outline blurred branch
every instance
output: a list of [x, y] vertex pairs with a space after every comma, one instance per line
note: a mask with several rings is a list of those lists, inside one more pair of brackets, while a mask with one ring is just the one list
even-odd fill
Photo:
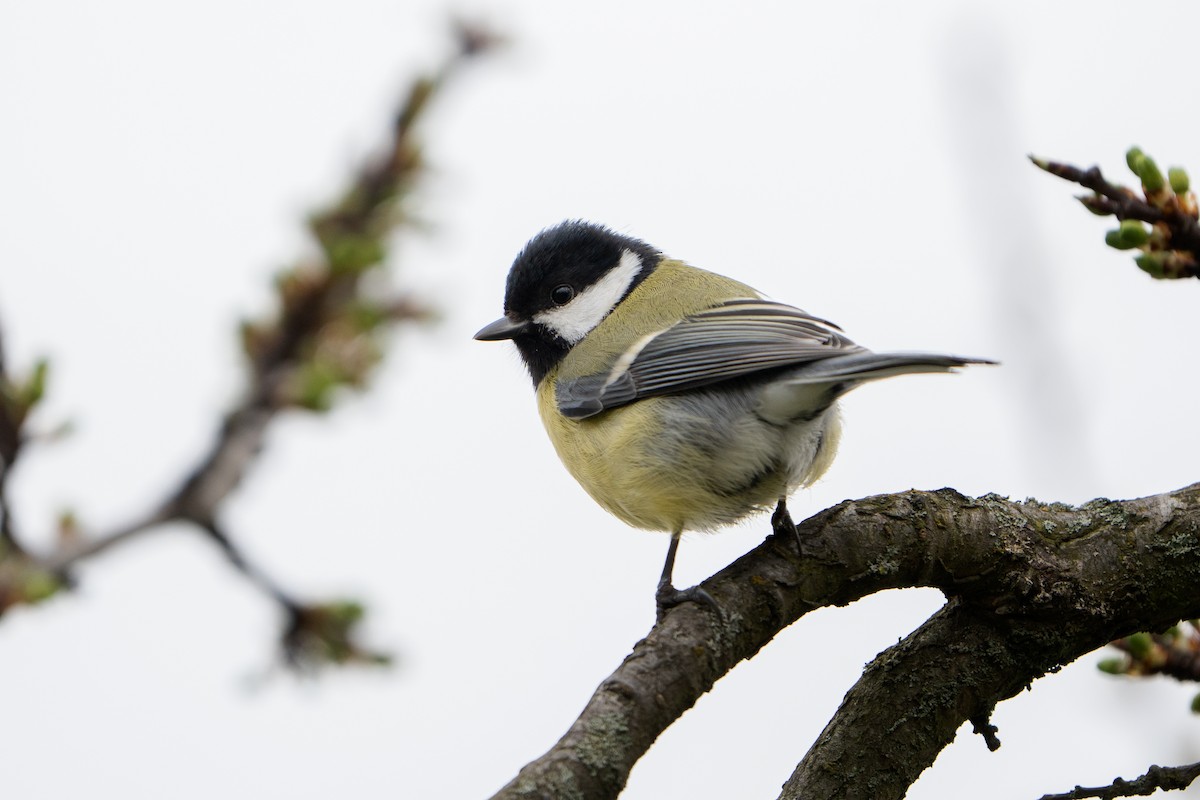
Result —
[[14, 544], [11, 534], [11, 523], [5, 491], [8, 476], [16, 459], [21, 441], [20, 430], [10, 406], [9, 393], [6, 388], [12, 384], [7, 372], [7, 363], [2, 329], [0, 329], [0, 384], [5, 390], [0, 396], [0, 505], [0, 542], [10, 546]]
[[[30, 413], [43, 397], [48, 366], [44, 360], [37, 363], [28, 379], [19, 380], [9, 375], [2, 330], [0, 330], [0, 558], [7, 552], [24, 553], [17, 540], [8, 495], [8, 481], [27, 439], [24, 427]], [[0, 612], [5, 607], [0, 604]]]
[[1102, 787], [1088, 788], [1077, 786], [1073, 791], [1061, 794], [1046, 794], [1039, 800], [1084, 800], [1088, 798], [1099, 798], [1103, 800], [1113, 800], [1117, 798], [1152, 795], [1159, 790], [1176, 790], [1185, 789], [1200, 776], [1200, 763], [1173, 767], [1151, 766], [1144, 775], [1132, 781], [1117, 778], [1112, 784]]
[[[1091, 190], [1091, 194], [1077, 197], [1087, 209], [1100, 216], [1113, 216], [1121, 222], [1121, 226], [1106, 233], [1106, 244], [1118, 250], [1140, 250], [1134, 260], [1140, 268], [1155, 278], [1200, 277], [1200, 211], [1186, 171], [1179, 167], [1171, 167], [1165, 180], [1155, 161], [1135, 146], [1126, 153], [1127, 165], [1141, 181], [1141, 193], [1106, 181], [1097, 165], [1085, 170], [1071, 165], [1030, 156], [1030, 160], [1041, 169]], [[1151, 223], [1148, 230], [1142, 223]]]
[[119, 543], [161, 521], [184, 520], [194, 522], [207, 532], [220, 504], [240, 482], [262, 448], [265, 431], [279, 412], [290, 407], [323, 412], [331, 407], [336, 389], [362, 386], [381, 357], [380, 330], [395, 320], [428, 320], [433, 313], [409, 299], [374, 298], [364, 295], [364, 277], [385, 262], [389, 235], [406, 220], [402, 205], [423, 170], [422, 150], [415, 131], [431, 99], [470, 59], [487, 50], [494, 37], [461, 23], [456, 28], [457, 49], [435, 73], [415, 79], [397, 113], [392, 135], [385, 152], [363, 168], [337, 202], [313, 216], [308, 225], [321, 246], [322, 258], [305, 260], [277, 278], [278, 308], [272, 318], [243, 323], [242, 344], [251, 368], [251, 381], [240, 403], [227, 414], [212, 448], [165, 503], [150, 518], [150, 524], [126, 528], [95, 539], [58, 556], [55, 563], [61, 569]]
[[248, 560], [223, 529], [215, 521], [209, 520], [202, 525], [203, 530], [220, 549], [232, 565], [261, 590], [276, 601], [291, 614], [295, 614], [301, 605], [263, 571]]
[[[362, 608], [348, 600], [326, 606], [307, 606], [295, 600], [250, 563], [216, 522], [223, 504], [256, 460], [271, 422], [285, 409], [327, 412], [343, 390], [362, 388], [382, 358], [385, 334], [395, 323], [431, 320], [433, 312], [419, 300], [405, 296], [383, 296], [370, 275], [383, 270], [392, 234], [410, 218], [406, 204], [424, 170], [423, 150], [417, 133], [431, 102], [474, 57], [491, 50], [499, 39], [483, 29], [460, 21], [454, 26], [455, 50], [436, 70], [413, 81], [396, 114], [389, 141], [383, 151], [362, 168], [335, 202], [309, 219], [309, 228], [319, 246], [319, 254], [299, 261], [276, 279], [277, 308], [270, 316], [242, 323], [241, 339], [250, 374], [241, 400], [226, 414], [212, 446], [164, 502], [135, 521], [101, 534], [61, 536], [59, 546], [37, 564], [43, 572], [65, 581], [76, 564], [173, 521], [192, 522], [224, 552], [231, 564], [283, 606], [290, 621], [285, 643], [291, 660], [294, 642], [303, 640], [310, 652], [315, 619], [339, 618], [338, 633], [326, 623], [318, 642], [340, 635], [347, 641], [326, 649], [334, 661], [347, 661], [357, 651], [347, 638]], [[5, 378], [0, 420], [0, 559], [13, 548], [4, 486], [21, 441], [20, 425], [29, 408], [10, 402], [10, 382]], [[358, 614], [326, 614], [333, 607], [358, 607]], [[359, 653], [365, 661], [379, 662], [376, 654]], [[0, 573], [0, 598], [4, 597], [3, 573]]]
[[1195, 620], [1180, 623], [1161, 633], [1139, 632], [1111, 643], [1123, 653], [1122, 657], [1101, 662], [1100, 668], [1107, 673], [1138, 677], [1163, 675], [1187, 682], [1200, 682], [1200, 631]]
[[77, 533], [60, 541], [58, 549], [42, 560], [48, 570], [65, 577], [77, 563], [175, 519], [161, 510], [156, 510], [145, 517], [125, 524], [102, 535], [89, 539], [84, 539]]
[[783, 629], [814, 609], [847, 603], [887, 588], [937, 587], [951, 599], [912, 635], [874, 659], [785, 786], [781, 798], [900, 798], [967, 720], [973, 721], [990, 746], [997, 739], [987, 720], [995, 704], [1026, 689], [1031, 681], [1120, 636], [1142, 629], [1161, 630], [1200, 611], [1200, 488], [1199, 484], [1171, 493], [1130, 501], [1095, 500], [1081, 507], [1013, 501], [992, 495], [971, 499], [950, 490], [904, 493], [844, 502], [798, 525], [803, 557], [791, 532], [776, 532], [753, 551], [702, 584], [724, 611], [724, 622], [695, 603], [672, 608], [597, 691], [570, 729], [548, 753], [527, 765], [495, 798], [557, 797], [615, 798], [635, 764], [660, 734], [738, 663], [751, 657]]
[[0, 615], [14, 605], [37, 602], [54, 594], [64, 582], [29, 554], [19, 539], [9, 497], [9, 480], [30, 437], [26, 430], [29, 417], [44, 396], [49, 365], [44, 359], [36, 362], [27, 377], [18, 378], [9, 371], [3, 340], [0, 335]]

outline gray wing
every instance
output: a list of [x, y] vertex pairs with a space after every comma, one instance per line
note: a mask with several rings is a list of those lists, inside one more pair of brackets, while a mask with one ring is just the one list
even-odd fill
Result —
[[571, 418], [583, 418], [650, 396], [668, 394], [754, 374], [867, 351], [850, 340], [836, 326], [788, 305], [760, 299], [735, 299], [689, 317], [634, 344], [608, 372], [559, 382], [555, 396], [561, 414]]

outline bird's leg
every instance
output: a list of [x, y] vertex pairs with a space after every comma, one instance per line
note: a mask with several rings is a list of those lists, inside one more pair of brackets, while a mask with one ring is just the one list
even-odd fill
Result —
[[679, 544], [683, 530], [673, 532], [663, 570], [656, 591], [657, 616], [660, 621], [669, 609], [681, 603], [690, 601], [706, 604], [721, 618], [722, 613], [715, 600], [701, 586], [694, 586], [682, 591], [672, 586], [672, 573]]
[[781, 497], [773, 514], [771, 519], [773, 531], [778, 534], [784, 535], [790, 532], [795, 538], [797, 544], [798, 550], [802, 554], [803, 549], [798, 528], [794, 523], [787, 508], [786, 501], [786, 497]]

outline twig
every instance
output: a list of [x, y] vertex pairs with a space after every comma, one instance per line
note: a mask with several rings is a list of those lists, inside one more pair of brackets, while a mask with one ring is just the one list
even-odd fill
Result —
[[1035, 158], [1034, 163], [1048, 172], [1092, 190], [1098, 197], [1079, 197], [1080, 201], [1094, 212], [1114, 215], [1118, 220], [1133, 219], [1151, 223], [1165, 223], [1171, 229], [1171, 241], [1179, 249], [1186, 249], [1200, 256], [1200, 222], [1175, 208], [1164, 210], [1139, 197], [1133, 190], [1112, 183], [1105, 179], [1099, 167], [1093, 166], [1085, 170], [1064, 163], [1041, 161]]
[[1131, 167], [1142, 180], [1142, 195], [1129, 188], [1107, 181], [1098, 166], [1082, 169], [1065, 163], [1029, 156], [1030, 160], [1042, 170], [1091, 190], [1092, 194], [1076, 198], [1093, 213], [1103, 216], [1110, 215], [1123, 222], [1127, 220], [1149, 223], [1154, 227], [1149, 234], [1135, 222], [1131, 223], [1133, 240], [1123, 240], [1127, 232], [1126, 227], [1110, 232], [1109, 244], [1122, 250], [1138, 248], [1143, 254], [1135, 259], [1143, 270], [1158, 278], [1200, 277], [1200, 215], [1195, 194], [1189, 191], [1186, 174], [1178, 169], [1180, 180], [1177, 192], [1175, 177], [1167, 186], [1154, 161], [1135, 147], [1126, 155]]
[[128, 523], [104, 534], [87, 540], [72, 539], [69, 543], [60, 544], [58, 550], [41, 559], [43, 566], [49, 571], [64, 578], [68, 576], [72, 567], [81, 561], [104, 551], [113, 546], [121, 543], [172, 520], [170, 516], [164, 514], [159, 510], [144, 518]]
[[19, 541], [15, 532], [11, 506], [8, 496], [8, 475], [10, 474], [13, 462], [0, 462], [0, 560], [10, 554], [26, 555], [26, 551]]
[[1079, 786], [1067, 793], [1043, 795], [1039, 800], [1084, 800], [1088, 798], [1098, 798], [1102, 800], [1114, 800], [1118, 798], [1150, 795], [1159, 790], [1176, 790], [1185, 789], [1200, 776], [1200, 762], [1182, 766], [1168, 767], [1152, 765], [1144, 775], [1132, 781], [1116, 778], [1111, 785], [1089, 788]]
[[2, 330], [0, 330], [0, 560], [8, 553], [24, 555], [24, 551], [17, 539], [8, 496], [8, 480], [19, 455], [23, 441], [21, 427], [8, 396], [7, 388], [13, 385], [6, 368], [7, 363]]
[[201, 526], [212, 541], [216, 543], [231, 564], [257, 587], [277, 602], [291, 615], [296, 615], [304, 605], [296, 600], [262, 570], [247, 559], [240, 549], [227, 534], [225, 530], [213, 520], [207, 520]]
[[983, 737], [986, 745], [991, 752], [997, 751], [1001, 746], [1001, 742], [998, 736], [998, 727], [990, 722], [990, 711], [989, 713], [970, 717], [969, 720], [972, 724], [974, 733]]
[[1029, 155], [1030, 160], [1037, 166], [1047, 172], [1090, 189], [1097, 194], [1121, 204], [1132, 201], [1129, 206], [1132, 210], [1137, 208], [1138, 197], [1132, 190], [1109, 182], [1104, 178], [1098, 166], [1093, 166], [1085, 170], [1066, 163], [1049, 161]]

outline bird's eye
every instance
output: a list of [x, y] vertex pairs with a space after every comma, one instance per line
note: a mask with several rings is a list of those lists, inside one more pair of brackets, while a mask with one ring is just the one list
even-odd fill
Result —
[[575, 295], [575, 291], [573, 287], [567, 284], [563, 284], [554, 288], [549, 296], [555, 305], [561, 306], [571, 301]]

